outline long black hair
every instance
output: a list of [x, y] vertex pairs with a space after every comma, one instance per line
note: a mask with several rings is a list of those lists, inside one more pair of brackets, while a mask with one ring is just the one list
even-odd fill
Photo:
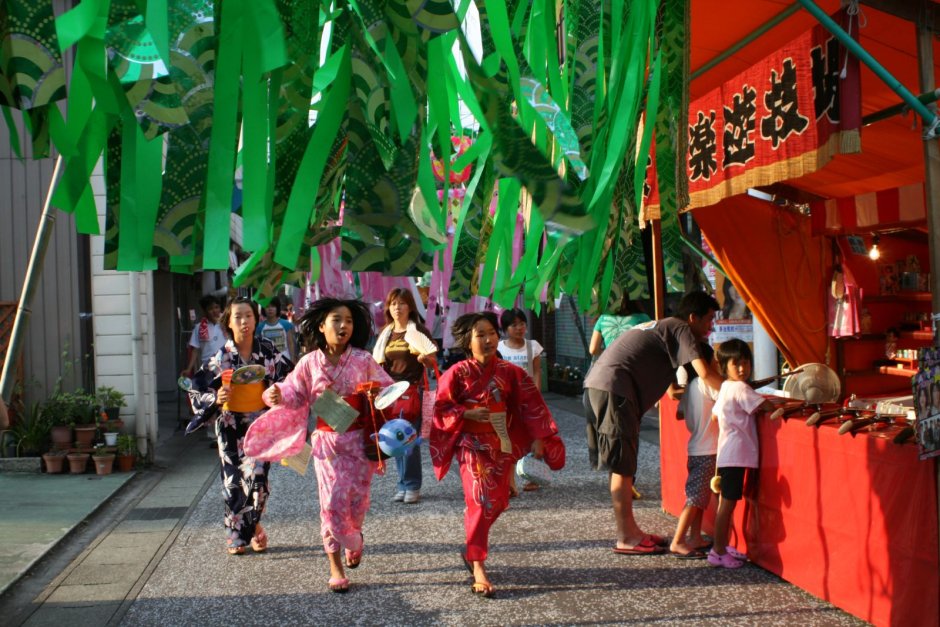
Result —
[[469, 354], [473, 327], [479, 321], [484, 320], [490, 323], [495, 331], [499, 329], [497, 317], [495, 313], [488, 311], [463, 314], [457, 318], [451, 329], [452, 334], [456, 346], [464, 350]]
[[353, 328], [349, 344], [356, 348], [365, 349], [373, 334], [372, 317], [367, 305], [356, 299], [345, 300], [333, 298], [323, 298], [313, 303], [299, 320], [297, 327], [307, 350], [325, 349], [326, 345], [325, 337], [319, 327], [333, 310], [343, 307], [349, 308], [353, 319]]
[[721, 343], [718, 347], [716, 353], [720, 371], [723, 376], [727, 376], [727, 368], [728, 364], [732, 359], [736, 362], [747, 361], [753, 364], [753, 356], [750, 348], [748, 344], [739, 338], [731, 338]]

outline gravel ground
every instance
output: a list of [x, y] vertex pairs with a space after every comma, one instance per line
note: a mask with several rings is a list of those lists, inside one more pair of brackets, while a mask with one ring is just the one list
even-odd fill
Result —
[[[352, 588], [345, 596], [327, 590], [328, 569], [320, 540], [315, 480], [312, 467], [305, 477], [279, 465], [273, 468], [270, 480], [272, 492], [264, 521], [272, 547], [263, 555], [228, 556], [224, 550], [220, 483], [210, 488], [122, 621], [128, 625], [198, 624], [287, 625], [335, 624], [344, 625], [512, 625], [587, 624], [856, 625], [862, 622], [751, 564], [735, 571], [711, 569], [704, 561], [681, 561], [668, 556], [625, 557], [613, 554], [614, 530], [606, 475], [588, 469], [582, 417], [561, 408], [573, 405], [550, 401], [568, 448], [568, 462], [550, 487], [516, 497], [492, 530], [488, 572], [498, 590], [496, 599], [482, 599], [470, 593], [470, 579], [458, 555], [463, 542], [461, 490], [455, 467], [443, 481], [436, 482], [425, 454], [423, 500], [415, 506], [390, 502], [395, 488], [394, 469], [373, 481], [372, 506], [364, 527], [366, 546], [361, 567], [347, 572]], [[671, 536], [676, 519], [661, 512], [659, 500], [659, 448], [642, 443], [638, 485], [645, 497], [635, 504], [638, 520], [645, 530]]]

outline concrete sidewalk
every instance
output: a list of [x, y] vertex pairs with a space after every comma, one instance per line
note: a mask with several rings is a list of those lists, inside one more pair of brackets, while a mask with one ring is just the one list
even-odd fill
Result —
[[[422, 501], [414, 506], [390, 502], [395, 486], [394, 469], [373, 481], [372, 504], [364, 528], [366, 546], [362, 567], [347, 572], [352, 583], [349, 595], [330, 594], [326, 585], [328, 570], [320, 542], [316, 482], [312, 468], [305, 477], [275, 464], [269, 477], [272, 491], [264, 521], [272, 542], [269, 552], [235, 557], [226, 554], [216, 456], [203, 436], [180, 438], [174, 459], [151, 488], [121, 510], [54, 579], [31, 596], [20, 594], [19, 602], [0, 598], [0, 614], [8, 625], [109, 624], [144, 625], [218, 625], [234, 622], [250, 625], [363, 624], [452, 625], [684, 623], [688, 624], [853, 625], [863, 623], [752, 565], [733, 571], [710, 569], [704, 561], [685, 561], [666, 556], [624, 557], [613, 553], [614, 529], [606, 474], [588, 469], [580, 400], [547, 394], [568, 449], [568, 462], [549, 487], [517, 497], [492, 529], [488, 571], [498, 591], [496, 600], [484, 600], [470, 593], [470, 579], [461, 563], [463, 494], [455, 471], [436, 482], [425, 451]], [[648, 531], [670, 536], [676, 520], [660, 511], [656, 420], [644, 419], [639, 475], [644, 499], [635, 503], [638, 522]]]

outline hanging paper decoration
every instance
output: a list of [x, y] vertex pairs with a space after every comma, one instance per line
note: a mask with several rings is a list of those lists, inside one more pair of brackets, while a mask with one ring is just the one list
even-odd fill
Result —
[[[453, 185], [459, 185], [464, 183], [470, 178], [472, 166], [468, 165], [458, 171], [454, 170], [453, 166], [457, 159], [465, 153], [472, 143], [472, 139], [469, 136], [451, 137], [451, 144], [454, 150], [451, 157], [449, 182]], [[445, 181], [445, 167], [443, 161], [432, 153], [432, 166], [435, 178], [440, 182]]]
[[[55, 195], [55, 205], [75, 214], [81, 232], [97, 230], [97, 217], [88, 177], [103, 154], [107, 179], [106, 266], [124, 270], [147, 269], [163, 257], [176, 272], [229, 267], [231, 215], [241, 213], [244, 260], [234, 281], [266, 299], [284, 283], [299, 284], [323, 262], [317, 248], [339, 236], [343, 268], [401, 276], [423, 275], [450, 245], [448, 296], [464, 303], [477, 294], [507, 305], [522, 301], [531, 306], [563, 289], [576, 295], [582, 309], [603, 310], [616, 294], [643, 294], [645, 270], [636, 222], [641, 174], [651, 148], [672, 154], [670, 121], [686, 95], [685, 47], [688, 0], [574, 1], [557, 8], [555, 0], [330, 0], [114, 0], [83, 3], [55, 20], [61, 49], [75, 48], [66, 120], [36, 111], [38, 137], [48, 136], [66, 157], [66, 168]], [[5, 56], [0, 95], [7, 107], [28, 101], [35, 110], [43, 102], [24, 85], [13, 85]], [[51, 29], [40, 44], [49, 50], [41, 67], [54, 95], [58, 54]], [[27, 20], [52, 15], [48, 0], [7, 0]], [[466, 189], [462, 200], [437, 194], [453, 185]], [[452, 212], [453, 235], [447, 233], [448, 212]]]

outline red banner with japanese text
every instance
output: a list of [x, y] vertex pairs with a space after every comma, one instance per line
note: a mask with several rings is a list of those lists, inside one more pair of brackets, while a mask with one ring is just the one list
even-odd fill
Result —
[[[688, 119], [688, 150], [685, 156], [690, 202], [688, 209], [711, 205], [752, 188], [799, 177], [822, 168], [835, 154], [858, 152], [861, 115], [858, 61], [820, 24], [748, 69], [690, 104]], [[651, 219], [659, 217], [659, 197], [655, 173], [655, 163], [650, 159], [644, 191], [646, 209], [640, 218]], [[853, 35], [857, 35], [857, 16], [850, 23], [841, 10], [833, 18]]]

